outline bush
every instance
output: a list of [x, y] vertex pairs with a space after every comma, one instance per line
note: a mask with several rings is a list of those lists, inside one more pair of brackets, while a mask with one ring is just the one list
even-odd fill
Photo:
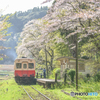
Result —
[[63, 73], [62, 75], [64, 78], [65, 72], [67, 75], [69, 70], [70, 69], [66, 68]]
[[90, 74], [86, 74], [86, 77], [89, 78], [90, 78]]
[[76, 69], [70, 69], [68, 72], [68, 76], [69, 74], [71, 78], [71, 82], [74, 82], [75, 70]]
[[57, 79], [58, 79], [62, 78], [60, 76], [60, 69], [59, 67], [56, 71], [57, 75]]
[[87, 77], [84, 77], [83, 79], [85, 83], [89, 80]]
[[78, 79], [82, 79], [86, 76], [84, 74], [80, 73], [78, 73]]
[[96, 82], [98, 81], [99, 83], [100, 79], [100, 72], [97, 72], [94, 77], [94, 78]]
[[94, 78], [92, 77], [90, 77], [89, 81], [91, 82], [95, 82]]
[[57, 74], [57, 79], [58, 79], [62, 78], [60, 76], [60, 68], [55, 68], [53, 71], [53, 76], [55, 77], [56, 72]]
[[90, 81], [91, 79], [90, 78], [90, 74], [86, 74], [83, 78], [83, 79], [85, 83]]
[[54, 76], [55, 74], [56, 73], [60, 73], [60, 68], [55, 68], [53, 71]]
[[60, 68], [56, 69], [56, 72], [54, 73], [60, 73]]

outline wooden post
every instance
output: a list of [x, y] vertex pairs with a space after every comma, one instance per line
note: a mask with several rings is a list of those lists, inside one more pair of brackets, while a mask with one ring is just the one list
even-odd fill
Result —
[[57, 82], [57, 73], [55, 73], [55, 82]]
[[66, 83], [66, 74], [65, 72], [64, 79], [64, 86]]
[[69, 69], [70, 67], [70, 58], [69, 60]]
[[38, 72], [37, 74], [37, 79], [38, 77]]
[[42, 75], [41, 73], [41, 77], [42, 79]]
[[45, 84], [43, 82], [43, 88], [45, 88]]

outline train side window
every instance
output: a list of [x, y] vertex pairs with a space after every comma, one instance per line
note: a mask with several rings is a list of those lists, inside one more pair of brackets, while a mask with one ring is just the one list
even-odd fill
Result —
[[27, 68], [27, 64], [23, 64], [23, 68], [26, 69]]
[[29, 69], [33, 69], [34, 67], [34, 63], [29, 63], [28, 66]]
[[17, 69], [21, 69], [22, 68], [22, 64], [20, 63], [16, 63], [16, 67]]

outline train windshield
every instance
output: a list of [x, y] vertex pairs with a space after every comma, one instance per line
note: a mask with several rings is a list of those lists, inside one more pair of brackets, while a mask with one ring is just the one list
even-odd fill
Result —
[[34, 67], [34, 63], [29, 63], [28, 66], [29, 69], [33, 69]]
[[22, 64], [20, 63], [16, 63], [16, 67], [17, 69], [21, 69], [22, 68]]

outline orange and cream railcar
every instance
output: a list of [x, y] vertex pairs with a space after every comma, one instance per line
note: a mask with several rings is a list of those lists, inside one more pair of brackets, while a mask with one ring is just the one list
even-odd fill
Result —
[[34, 80], [35, 78], [34, 79], [35, 75], [35, 60], [34, 59], [26, 58], [18, 58], [20, 59], [16, 59], [14, 63], [14, 70], [15, 80], [17, 83], [24, 82], [29, 81], [27, 82]]

